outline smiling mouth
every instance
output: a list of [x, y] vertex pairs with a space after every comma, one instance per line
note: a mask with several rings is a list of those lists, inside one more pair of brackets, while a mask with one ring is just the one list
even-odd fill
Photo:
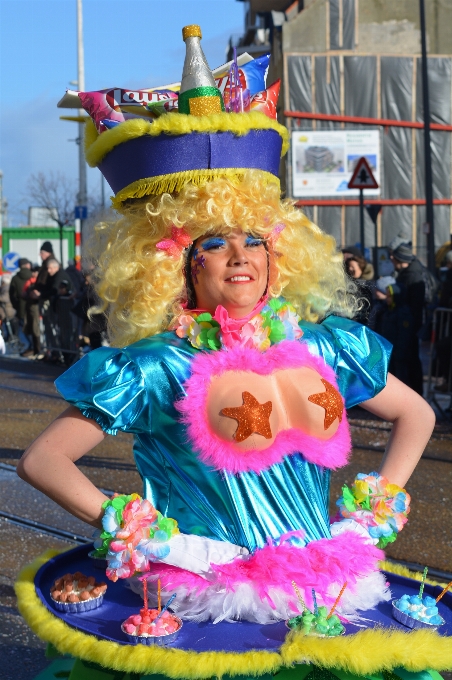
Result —
[[246, 275], [236, 275], [225, 280], [226, 282], [237, 283], [251, 282], [255, 280], [251, 277]]

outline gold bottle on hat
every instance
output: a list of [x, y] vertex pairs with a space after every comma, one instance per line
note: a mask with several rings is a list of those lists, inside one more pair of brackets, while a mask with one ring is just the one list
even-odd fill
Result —
[[182, 28], [182, 35], [186, 45], [186, 52], [178, 103], [178, 112], [198, 116], [220, 113], [225, 110], [223, 99], [219, 90], [216, 86], [213, 76], [201, 47], [200, 42], [202, 35], [199, 25], [189, 25]]

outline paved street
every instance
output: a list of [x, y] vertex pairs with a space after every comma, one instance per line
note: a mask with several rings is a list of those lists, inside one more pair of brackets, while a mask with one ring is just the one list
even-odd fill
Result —
[[[26, 445], [65, 408], [52, 383], [62, 370], [45, 364], [0, 357], [0, 405], [1, 423], [0, 462], [0, 608], [2, 615], [0, 622], [0, 677], [5, 680], [31, 680], [48, 662], [44, 655], [45, 644], [29, 631], [17, 612], [13, 584], [20, 568], [50, 547], [63, 549], [71, 545], [70, 538], [65, 540], [12, 523], [1, 517], [1, 513], [7, 513], [89, 538], [92, 533], [91, 527], [73, 518], [39, 493], [31, 489], [15, 475], [14, 468]], [[447, 573], [452, 572], [452, 542], [450, 530], [452, 523], [452, 423], [439, 423], [423, 458], [409, 483], [408, 490], [412, 497], [412, 510], [409, 523], [396, 543], [389, 547], [387, 555], [392, 558], [429, 567]], [[121, 492], [141, 491], [141, 483], [133, 462], [131, 436], [120, 434], [115, 437], [109, 437], [93, 451], [79, 461], [80, 468], [100, 488]], [[378, 467], [389, 432], [389, 425], [372, 417], [360, 409], [354, 409], [349, 413], [354, 445], [353, 456], [349, 465], [333, 475], [331, 498], [334, 512], [334, 501], [340, 494], [340, 487], [344, 482], [351, 483], [357, 471], [370, 471]]]

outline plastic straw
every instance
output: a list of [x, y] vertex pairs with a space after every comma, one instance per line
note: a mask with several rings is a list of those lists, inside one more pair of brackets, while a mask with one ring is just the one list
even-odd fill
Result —
[[318, 606], [316, 598], [316, 594], [314, 589], [312, 589], [312, 596], [314, 609], [314, 613], [317, 617], [318, 611]]
[[325, 618], [329, 619], [333, 614], [339, 602], [341, 597], [347, 586], [347, 582], [345, 582], [343, 586], [330, 611], [327, 617]]
[[445, 587], [440, 594], [436, 599], [436, 604], [441, 599], [452, 586], [452, 581], [445, 586]]
[[158, 611], [160, 614], [161, 610], [161, 582], [159, 578], [158, 581], [158, 589], [157, 593], [158, 601]]
[[425, 567], [423, 573], [421, 584], [419, 592], [419, 597], [422, 598], [424, 589], [425, 581], [427, 575], [428, 569], [428, 567]]
[[176, 593], [174, 593], [169, 599], [166, 604], [158, 615], [153, 622], [155, 624], [160, 618], [163, 614], [168, 608], [169, 606], [176, 597]]
[[147, 579], [143, 579], [143, 591], [144, 609], [146, 613], [148, 610], [148, 596]]
[[301, 595], [301, 593], [295, 581], [292, 581], [291, 584], [302, 607], [302, 609], [308, 611], [308, 609]]

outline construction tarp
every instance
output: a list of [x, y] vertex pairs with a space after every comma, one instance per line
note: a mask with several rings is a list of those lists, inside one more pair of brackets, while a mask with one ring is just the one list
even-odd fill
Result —
[[[293, 111], [415, 121], [423, 121], [423, 104], [421, 59], [417, 56], [400, 56], [341, 54], [288, 54], [286, 60], [286, 107]], [[381, 198], [406, 199], [425, 197], [424, 145], [423, 131], [407, 128], [381, 127], [381, 188]], [[385, 246], [396, 234], [403, 233], [411, 239], [420, 257], [424, 259], [426, 254], [425, 207], [393, 206], [383, 208], [381, 215], [380, 243]], [[452, 57], [428, 57], [431, 121], [451, 125], [451, 98]], [[344, 245], [359, 243], [359, 207], [318, 207], [316, 214], [319, 225]], [[451, 133], [431, 131], [433, 182], [434, 198], [451, 198]], [[354, 2], [342, 1], [342, 45], [339, 44], [339, 0], [330, 0], [330, 49], [349, 50], [353, 48]], [[449, 206], [434, 206], [435, 243], [437, 247], [449, 239], [451, 231], [451, 210]], [[286, 122], [290, 129], [358, 129], [359, 125], [286, 118]], [[365, 246], [375, 245], [376, 227], [365, 213]], [[290, 153], [287, 165], [287, 191], [291, 196], [292, 174]]]

